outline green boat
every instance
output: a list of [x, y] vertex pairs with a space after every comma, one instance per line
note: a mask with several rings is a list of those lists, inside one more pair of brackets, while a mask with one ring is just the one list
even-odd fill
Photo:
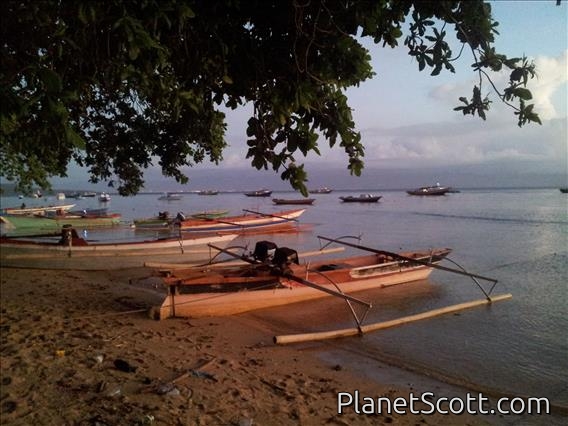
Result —
[[10, 234], [17, 234], [22, 235], [23, 233], [32, 234], [38, 234], [54, 232], [59, 232], [64, 225], [71, 225], [76, 228], [82, 228], [86, 229], [100, 227], [107, 227], [120, 225], [121, 215], [117, 213], [105, 215], [72, 215], [68, 214], [60, 215], [56, 215], [51, 217], [22, 215], [0, 215], [0, 220], [4, 225], [4, 229], [3, 233]]
[[229, 213], [229, 210], [224, 210], [218, 209], [220, 210], [209, 210], [195, 213], [191, 214], [191, 217], [199, 219], [210, 219], [219, 218], [225, 216]]

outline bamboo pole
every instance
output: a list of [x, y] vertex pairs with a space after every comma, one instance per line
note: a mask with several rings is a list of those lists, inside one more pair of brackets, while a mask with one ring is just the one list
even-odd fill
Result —
[[[156, 269], [187, 269], [207, 267], [210, 268], [223, 268], [229, 266], [237, 266], [250, 265], [250, 263], [248, 262], [236, 260], [224, 260], [210, 264], [196, 263], [169, 263], [149, 262], [145, 262], [143, 266]], [[342, 252], [346, 249], [343, 247], [335, 247], [333, 248], [316, 250], [299, 253], [297, 255], [301, 258], [334, 253]]]
[[481, 279], [495, 283], [499, 280], [468, 272], [464, 270], [459, 270], [440, 265], [435, 263], [412, 258], [388, 251], [375, 249], [334, 239], [332, 239], [322, 236], [317, 236], [317, 238], [330, 242], [334, 242], [373, 253], [377, 254], [381, 254], [392, 257], [392, 258], [406, 261], [410, 263], [414, 263], [458, 274]]
[[388, 321], [361, 326], [361, 331], [357, 328], [353, 328], [321, 332], [275, 336], [274, 341], [275, 344], [286, 344], [313, 341], [318, 341], [342, 337], [354, 336], [359, 334], [393, 327], [413, 322], [463, 310], [512, 298], [512, 294], [503, 294], [487, 299], [481, 299], [440, 308]]

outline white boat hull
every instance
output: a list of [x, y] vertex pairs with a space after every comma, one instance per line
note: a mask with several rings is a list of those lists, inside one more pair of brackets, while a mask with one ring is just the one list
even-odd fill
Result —
[[[167, 318], [172, 316], [189, 317], [223, 316], [237, 314], [249, 311], [297, 303], [330, 296], [327, 292], [294, 283], [288, 288], [243, 291], [232, 293], [171, 294], [166, 297], [159, 310], [159, 318]], [[374, 275], [372, 273], [361, 279], [338, 284], [338, 286], [344, 293], [349, 294], [355, 292], [401, 284], [426, 279], [431, 273], [433, 268], [422, 266], [417, 266], [413, 268], [407, 268], [404, 272], [396, 271]], [[335, 285], [324, 286], [337, 292]], [[307, 275], [300, 278], [309, 280], [311, 276]]]
[[25, 245], [17, 243], [3, 242], [0, 246], [0, 262], [1, 266], [42, 268], [47, 269], [63, 269], [96, 270], [115, 269], [135, 267], [142, 267], [147, 262], [196, 263], [206, 262], [218, 252], [207, 244], [211, 244], [224, 249], [237, 236], [235, 233], [222, 235], [197, 237], [191, 239], [133, 243], [122, 243], [79, 246], [54, 244], [50, 245]]

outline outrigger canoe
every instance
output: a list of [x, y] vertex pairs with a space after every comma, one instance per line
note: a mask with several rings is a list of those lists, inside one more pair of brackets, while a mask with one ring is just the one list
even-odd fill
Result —
[[225, 248], [238, 234], [227, 234], [223, 235], [213, 234], [194, 236], [183, 235], [177, 238], [159, 238], [151, 240], [120, 242], [91, 242], [79, 237], [74, 228], [64, 228], [56, 241], [40, 241], [36, 238], [21, 238], [0, 237], [0, 265], [5, 266], [28, 267], [59, 269], [77, 269], [88, 270], [113, 269], [144, 266], [145, 262], [163, 262], [180, 263], [205, 262], [210, 260], [218, 251], [210, 246], [211, 243], [220, 248]]
[[179, 216], [176, 225], [180, 227], [182, 231], [197, 232], [211, 232], [232, 233], [236, 232], [240, 233], [263, 230], [270, 231], [293, 229], [295, 220], [304, 213], [305, 209], [292, 210], [270, 213], [253, 212], [246, 210], [247, 214], [220, 218], [188, 219]]
[[48, 206], [28, 207], [11, 207], [3, 209], [4, 214], [17, 215], [45, 215], [49, 212], [53, 213], [60, 212], [64, 212], [68, 211], [73, 208], [76, 204], [67, 204], [63, 205]]
[[[244, 266], [211, 266], [174, 271], [172, 276], [164, 278], [164, 283], [168, 289], [168, 294], [159, 309], [159, 318], [165, 318], [173, 316], [190, 317], [219, 316], [236, 314], [248, 311], [296, 303], [323, 297], [338, 292], [343, 294], [406, 283], [426, 279], [432, 271], [434, 266], [443, 260], [452, 250], [444, 248], [399, 253], [390, 255], [374, 254], [347, 257], [300, 264], [295, 251], [285, 248], [276, 248], [274, 252], [274, 262], [270, 265], [255, 260]], [[255, 259], [263, 256], [257, 256], [257, 252], [270, 252], [270, 242], [258, 242], [255, 251]]]
[[121, 214], [116, 213], [106, 214], [93, 214], [77, 212], [77, 214], [65, 213], [51, 216], [5, 215], [0, 215], [0, 221], [6, 224], [7, 228], [15, 230], [14, 234], [19, 234], [23, 233], [32, 234], [36, 234], [48, 232], [55, 232], [61, 230], [64, 225], [71, 225], [78, 228], [86, 228], [107, 227], [119, 225], [121, 220]]

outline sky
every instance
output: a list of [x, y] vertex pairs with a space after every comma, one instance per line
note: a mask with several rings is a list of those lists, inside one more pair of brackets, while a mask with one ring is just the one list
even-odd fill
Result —
[[[520, 129], [512, 110], [501, 103], [485, 81], [482, 94], [488, 94], [493, 102], [485, 122], [476, 116], [464, 116], [452, 109], [459, 105], [459, 96], [470, 97], [479, 76], [471, 71], [472, 55], [465, 50], [456, 66], [456, 73], [444, 72], [434, 78], [427, 72], [421, 72], [404, 47], [394, 49], [377, 47], [370, 42], [363, 42], [371, 54], [376, 77], [346, 91], [357, 128], [361, 133], [365, 151], [363, 175], [374, 176], [378, 171], [391, 170], [444, 169], [455, 176], [460, 168], [478, 175], [506, 168], [541, 173], [549, 171], [557, 176], [555, 185], [568, 185], [568, 169], [567, 162], [568, 0], [563, 0], [558, 7], [555, 0], [490, 1], [494, 19], [499, 22], [499, 33], [494, 44], [497, 51], [512, 57], [526, 56], [536, 63], [538, 77], [530, 83], [534, 103], [543, 125], [528, 124]], [[223, 155], [224, 159], [220, 166], [207, 163], [185, 170], [191, 181], [200, 183], [211, 179], [210, 171], [254, 171], [246, 157], [246, 123], [252, 111], [246, 107], [236, 111], [227, 111], [227, 127], [226, 139], [229, 145]], [[321, 157], [313, 153], [306, 158], [299, 154], [295, 161], [305, 164], [312, 181], [326, 183], [317, 175], [323, 170], [338, 169], [348, 179], [347, 158], [341, 148], [328, 149], [326, 140], [319, 138]], [[147, 180], [162, 181], [161, 188], [175, 189], [176, 181], [162, 179], [158, 169], [146, 173]], [[498, 85], [505, 88], [508, 77], [507, 72], [491, 76]], [[71, 171], [69, 176], [87, 182], [86, 172]], [[272, 172], [263, 174], [274, 182], [279, 182], [278, 174]], [[63, 181], [55, 179], [54, 186]]]
[[[418, 67], [403, 48], [392, 49], [375, 47], [372, 43], [363, 43], [371, 51], [373, 68], [377, 74], [374, 78], [347, 92], [355, 121], [366, 149], [364, 160], [367, 168], [376, 167], [401, 168], [422, 165], [438, 165], [477, 164], [489, 161], [531, 161], [555, 164], [559, 168], [566, 169], [567, 85], [568, 75], [567, 0], [556, 6], [556, 0], [537, 0], [533, 1], [491, 1], [493, 16], [500, 24], [495, 46], [497, 51], [512, 57], [526, 56], [536, 63], [538, 76], [529, 87], [533, 91], [534, 102], [542, 121], [542, 126], [530, 124], [519, 128], [512, 110], [503, 106], [490, 90], [488, 83], [484, 82], [484, 94], [488, 93], [493, 101], [486, 121], [454, 111], [460, 96], [471, 97], [472, 87], [479, 79], [471, 70], [472, 56], [464, 52], [464, 59], [458, 63], [455, 74], [444, 72], [434, 78], [426, 72], [418, 72]], [[246, 166], [245, 127], [250, 111], [246, 109], [229, 115], [227, 138], [230, 147], [224, 153], [224, 167]], [[333, 164], [343, 167], [348, 163], [341, 149], [323, 149], [326, 166]], [[314, 156], [296, 158], [298, 162], [321, 164], [321, 157]], [[505, 88], [508, 72], [492, 77]], [[320, 138], [320, 146], [325, 148], [326, 142]]]

